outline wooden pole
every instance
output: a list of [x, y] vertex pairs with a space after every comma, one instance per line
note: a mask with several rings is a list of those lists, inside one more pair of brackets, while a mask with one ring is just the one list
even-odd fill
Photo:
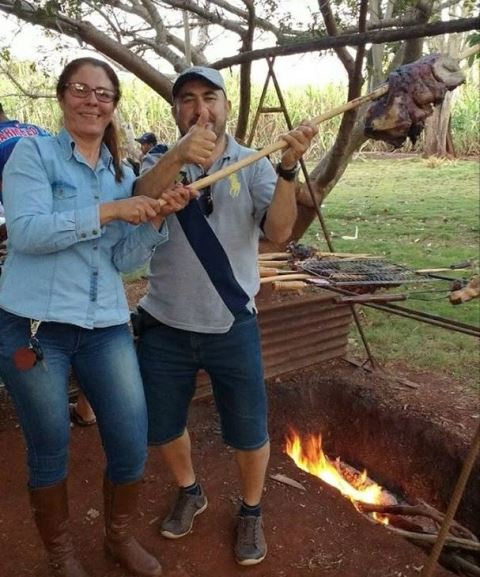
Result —
[[436, 541], [433, 547], [429, 558], [421, 574], [421, 577], [431, 577], [435, 569], [439, 556], [447, 538], [449, 529], [454, 517], [464, 491], [465, 487], [478, 454], [480, 450], [480, 425], [479, 425], [466, 458], [457, 482], [443, 522]]

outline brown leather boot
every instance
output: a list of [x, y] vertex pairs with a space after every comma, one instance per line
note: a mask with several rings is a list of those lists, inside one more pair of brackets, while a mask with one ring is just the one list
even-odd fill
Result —
[[132, 517], [137, 510], [137, 504], [141, 481], [119, 485], [115, 485], [105, 477], [104, 487], [105, 526], [106, 530], [105, 545], [106, 552], [125, 569], [139, 577], [158, 577], [162, 572], [161, 566], [155, 557], [148, 553], [131, 534], [130, 526]]
[[53, 486], [29, 489], [30, 499], [36, 525], [48, 555], [51, 577], [89, 577], [82, 565], [75, 557], [74, 550], [68, 527], [68, 520], [69, 514], [68, 510], [67, 483], [64, 481]]

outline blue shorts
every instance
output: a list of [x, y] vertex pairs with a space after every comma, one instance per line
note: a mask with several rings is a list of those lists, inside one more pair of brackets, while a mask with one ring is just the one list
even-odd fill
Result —
[[176, 329], [156, 321], [142, 310], [145, 320], [138, 342], [138, 356], [144, 384], [147, 403], [149, 426], [149, 443], [153, 445], [165, 444], [181, 436], [186, 428], [189, 405], [195, 392], [196, 376], [199, 369], [204, 369], [210, 376], [214, 398], [219, 413], [224, 442], [238, 450], [254, 450], [260, 448], [268, 441], [267, 421], [267, 400], [263, 372], [259, 332], [256, 316], [249, 313], [242, 313], [226, 334], [206, 334]]

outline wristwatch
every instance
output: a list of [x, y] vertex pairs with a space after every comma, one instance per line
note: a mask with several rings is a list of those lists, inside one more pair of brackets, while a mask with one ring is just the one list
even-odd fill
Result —
[[291, 182], [295, 180], [298, 173], [299, 168], [298, 167], [298, 163], [296, 163], [293, 167], [289, 169], [285, 169], [281, 166], [281, 162], [279, 162], [276, 166], [276, 172], [280, 177], [286, 181]]

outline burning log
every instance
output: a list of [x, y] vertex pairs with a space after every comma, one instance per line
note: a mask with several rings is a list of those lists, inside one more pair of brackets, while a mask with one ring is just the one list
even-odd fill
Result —
[[480, 567], [472, 562], [452, 553], [445, 559], [441, 558], [449, 566], [455, 570], [463, 572], [461, 574], [473, 577], [480, 577]]
[[[429, 518], [435, 522], [438, 527], [445, 519], [445, 515], [433, 507], [425, 503], [419, 503], [415, 505], [401, 504], [390, 504], [386, 505], [374, 503], [359, 503], [358, 508], [363, 512], [370, 513], [375, 512], [383, 515], [396, 517], [401, 516], [413, 517], [418, 516]], [[469, 530], [456, 522], [453, 522], [450, 530], [453, 536], [464, 539], [470, 540], [478, 543], [478, 538]]]
[[285, 450], [299, 468], [317, 477], [335, 488], [356, 505], [360, 502], [365, 503], [374, 503], [391, 504], [393, 497], [386, 492], [378, 485], [369, 479], [366, 472], [361, 473], [338, 459], [333, 461], [329, 459], [322, 449], [322, 440], [321, 435], [308, 435], [303, 443], [300, 436], [292, 429], [287, 437]]
[[[420, 533], [408, 531], [394, 527], [390, 525], [384, 525], [387, 529], [396, 534], [404, 537], [418, 544], [434, 544], [438, 537], [438, 533]], [[465, 550], [480, 553], [480, 543], [473, 541], [452, 536], [448, 536], [445, 540], [444, 546], [446, 547]]]
[[447, 92], [452, 90], [465, 81], [465, 76], [459, 66], [459, 61], [445, 55], [435, 54], [423, 58], [415, 62], [400, 67], [389, 75], [388, 84], [388, 93], [372, 104], [367, 113], [365, 124], [365, 133], [368, 137], [378, 140], [382, 140], [392, 145], [396, 148], [402, 145], [408, 136], [414, 145], [424, 126], [424, 120], [433, 113], [433, 105], [437, 105], [442, 102]]
[[[376, 522], [375, 518], [370, 517], [371, 514], [380, 515], [386, 521], [383, 525], [387, 530], [408, 540], [430, 552], [437, 542], [439, 537], [439, 525], [444, 522], [445, 515], [426, 503], [421, 503], [414, 505], [397, 504], [387, 505], [367, 503], [356, 503], [356, 508], [372, 522]], [[466, 577], [480, 577], [480, 567], [476, 562], [476, 558], [480, 552], [480, 544], [477, 537], [471, 531], [454, 521], [450, 527], [450, 533], [445, 537], [444, 550], [441, 556], [441, 561], [443, 565], [452, 569]], [[424, 522], [418, 522], [411, 517], [425, 517], [434, 522], [434, 527], [426, 531]]]

